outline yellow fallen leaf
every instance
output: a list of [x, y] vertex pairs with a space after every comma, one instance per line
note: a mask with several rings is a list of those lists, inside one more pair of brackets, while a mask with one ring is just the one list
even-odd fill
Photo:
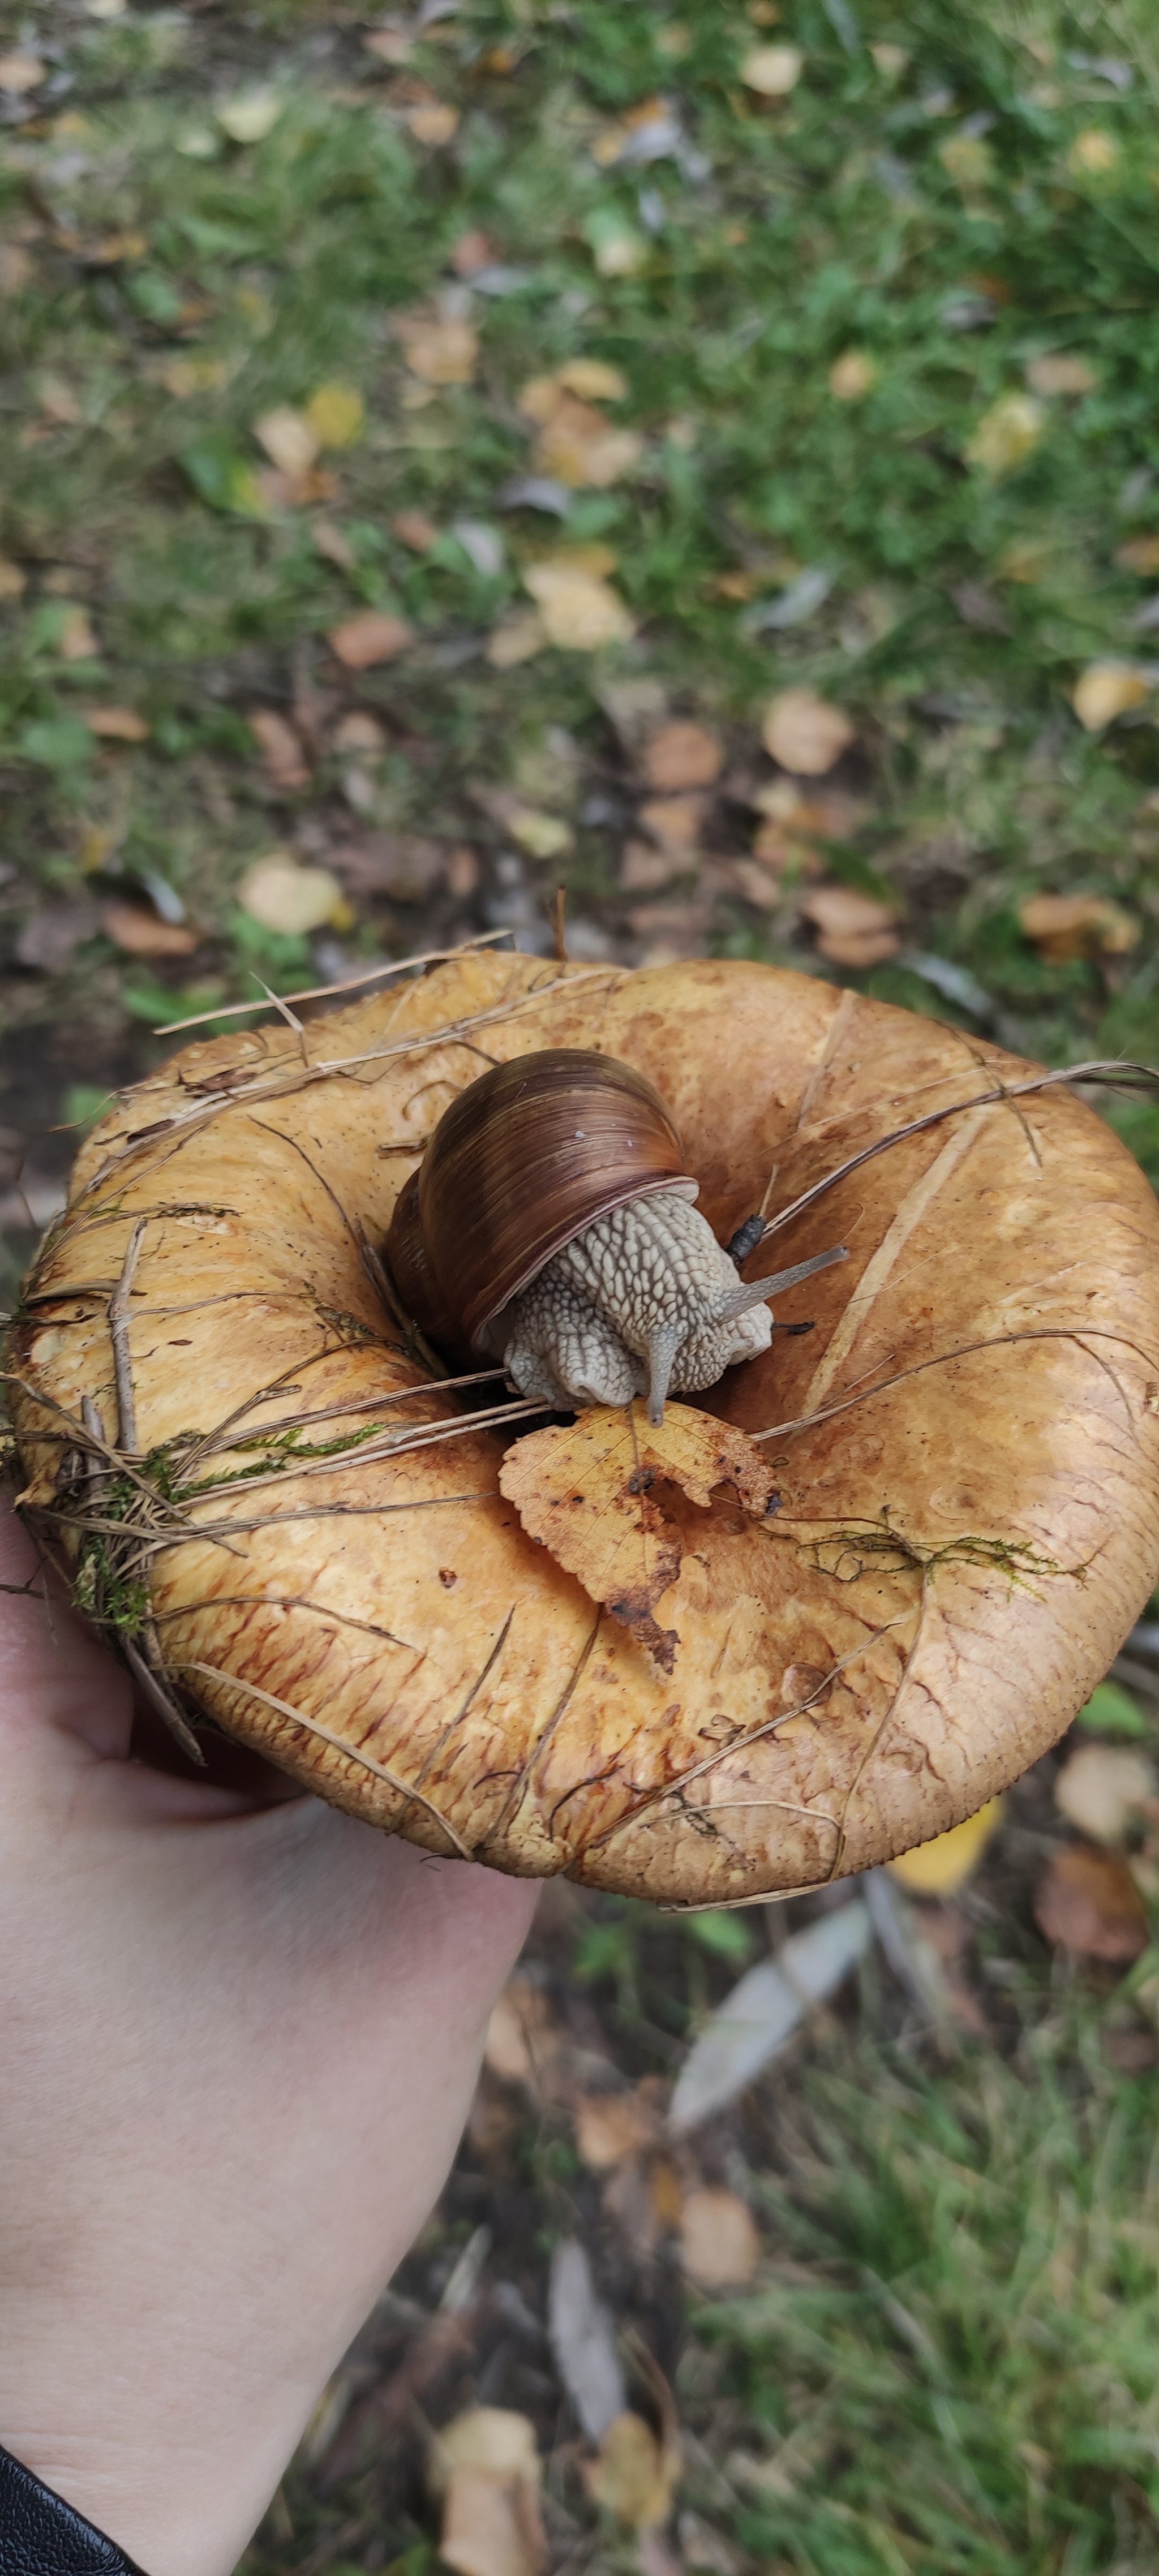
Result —
[[749, 2207], [738, 2195], [725, 2189], [705, 2188], [688, 2193], [683, 2202], [680, 2221], [680, 2254], [683, 2270], [700, 2288], [715, 2289], [739, 2285], [750, 2279], [759, 2262], [761, 2249], [759, 2233]]
[[523, 416], [541, 425], [549, 421], [561, 403], [562, 391], [559, 376], [555, 373], [536, 376], [524, 383], [517, 399], [517, 407]]
[[680, 2460], [674, 2446], [664, 2448], [649, 2425], [636, 2413], [625, 2411], [614, 2418], [602, 2439], [598, 2456], [587, 2468], [587, 2481], [594, 2499], [619, 2520], [637, 2530], [662, 2523], [669, 2513]]
[[1077, 958], [1126, 955], [1138, 943], [1140, 925], [1112, 899], [1094, 894], [1067, 896], [1046, 893], [1023, 902], [1019, 908], [1019, 925], [1049, 963], [1064, 963]]
[[289, 406], [278, 406], [254, 422], [253, 434], [275, 467], [289, 477], [296, 478], [306, 474], [317, 456], [320, 442], [314, 428], [304, 413]]
[[558, 648], [589, 652], [630, 640], [635, 627], [626, 607], [605, 580], [566, 562], [541, 561], [524, 568], [523, 583], [537, 604], [547, 640]]
[[1151, 693], [1151, 683], [1133, 664], [1109, 659], [1091, 663], [1080, 677], [1072, 696], [1072, 704], [1084, 728], [1093, 731], [1102, 729], [1122, 714], [1146, 702]]
[[254, 87], [234, 94], [220, 103], [216, 111], [218, 124], [231, 140], [245, 144], [262, 140], [269, 134], [282, 112], [285, 100], [272, 87]]
[[546, 648], [549, 640], [543, 620], [537, 610], [516, 611], [501, 619], [489, 635], [485, 650], [485, 658], [494, 669], [503, 670], [514, 668]]
[[19, 50], [0, 56], [0, 92], [10, 96], [20, 96], [37, 86], [46, 78], [46, 65], [30, 51]]
[[836, 399], [849, 402], [861, 400], [872, 388], [877, 379], [878, 370], [872, 358], [863, 350], [851, 349], [843, 353], [834, 363], [829, 372], [829, 387]]
[[100, 738], [134, 743], [143, 741], [148, 737], [149, 727], [143, 718], [132, 709], [120, 706], [103, 706], [82, 709], [83, 719], [93, 734]]
[[799, 49], [790, 45], [764, 45], [751, 49], [740, 65], [740, 76], [744, 85], [763, 97], [783, 97], [796, 86], [803, 70], [804, 58]]
[[1095, 1742], [1078, 1746], [1056, 1777], [1054, 1789], [1055, 1804], [1068, 1821], [1100, 1843], [1113, 1845], [1122, 1841], [1140, 1808], [1155, 1798], [1159, 1784], [1154, 1763], [1139, 1748]]
[[61, 658], [69, 662], [94, 659], [99, 654], [99, 645], [85, 612], [77, 606], [68, 610], [60, 635], [58, 649]]
[[347, 668], [359, 670], [393, 659], [413, 641], [413, 631], [403, 619], [387, 613], [367, 611], [345, 621], [328, 632], [327, 641], [339, 660]]
[[1120, 146], [1116, 137], [1104, 129], [1092, 128], [1083, 131], [1075, 138], [1068, 155], [1068, 169], [1076, 176], [1105, 176], [1115, 169], [1120, 157]]
[[252, 864], [238, 887], [238, 898], [244, 910], [265, 929], [289, 936], [304, 936], [330, 922], [344, 900], [339, 880], [326, 868], [302, 868], [286, 850], [275, 850]]
[[512, 839], [534, 859], [545, 860], [565, 855], [573, 849], [575, 836], [570, 826], [560, 816], [517, 804], [510, 809], [507, 821], [507, 828]]
[[775, 1491], [774, 1471], [746, 1435], [684, 1404], [668, 1404], [661, 1426], [649, 1426], [643, 1406], [634, 1402], [629, 1408], [586, 1408], [570, 1426], [552, 1426], [514, 1443], [501, 1464], [500, 1485], [529, 1535], [546, 1545], [559, 1564], [577, 1577], [594, 1601], [604, 1602], [666, 1673], [672, 1670], [680, 1639], [677, 1631], [658, 1627], [654, 1607], [679, 1576], [686, 1536], [666, 1515], [651, 1489], [665, 1480], [676, 1484], [695, 1507], [708, 1510], [713, 1490], [724, 1483], [735, 1488], [744, 1509], [758, 1519], [765, 1514]]
[[953, 1895], [974, 1873], [1001, 1818], [1004, 1802], [999, 1798], [988, 1801], [974, 1815], [935, 1839], [892, 1860], [888, 1865], [891, 1874], [914, 1895]]
[[619, 401], [625, 398], [629, 390], [626, 378], [619, 368], [603, 360], [579, 356], [564, 363], [556, 372], [554, 380], [559, 387], [589, 401]]
[[478, 354], [478, 334], [466, 320], [397, 315], [394, 326], [405, 352], [406, 364], [410, 372], [427, 384], [437, 385], [467, 383], [474, 375]]
[[432, 2483], [444, 2502], [439, 2557], [460, 2576], [539, 2576], [547, 2553], [538, 2500], [541, 2471], [533, 2427], [525, 2415], [494, 2407], [475, 2407], [461, 2415], [434, 2437], [430, 2462]]
[[1097, 381], [1095, 372], [1085, 360], [1075, 355], [1064, 353], [1045, 353], [1027, 363], [1026, 373], [1028, 385], [1035, 394], [1048, 398], [1058, 395], [1083, 395], [1093, 390]]
[[205, 356], [190, 356], [173, 360], [162, 369], [159, 380], [166, 390], [177, 399], [187, 399], [201, 392], [216, 390], [225, 384], [231, 371], [227, 360]]
[[328, 382], [319, 387], [305, 406], [304, 415], [320, 449], [343, 449], [357, 442], [364, 426], [365, 410], [362, 396], [356, 388], [336, 382]]
[[532, 451], [535, 470], [570, 487], [606, 488], [637, 464], [645, 444], [639, 433], [609, 425], [602, 414], [573, 394], [562, 392]]
[[419, 143], [434, 147], [443, 146], [452, 140], [460, 124], [460, 113], [455, 107], [441, 101], [417, 103], [406, 111], [404, 120], [413, 138]]
[[949, 138], [939, 147], [938, 158], [961, 193], [967, 200], [977, 195], [989, 185], [994, 176], [995, 166], [992, 150], [982, 137], [959, 134]]
[[821, 886], [801, 900], [801, 915], [817, 929], [819, 952], [830, 961], [854, 968], [880, 963], [897, 953], [900, 943], [896, 926], [898, 909], [848, 886]]
[[576, 2143], [582, 2161], [592, 2171], [607, 2171], [655, 2141], [659, 2130], [658, 2108], [645, 2091], [639, 2089], [628, 2092], [578, 2096], [574, 2106]]
[[762, 726], [762, 738], [766, 749], [782, 768], [799, 775], [821, 775], [828, 771], [854, 740], [854, 728], [844, 712], [807, 687], [780, 691], [768, 704]]
[[1039, 402], [1026, 393], [1010, 392], [999, 397], [981, 417], [965, 450], [966, 461], [996, 478], [1013, 471], [1027, 459], [1041, 440], [1046, 417]]

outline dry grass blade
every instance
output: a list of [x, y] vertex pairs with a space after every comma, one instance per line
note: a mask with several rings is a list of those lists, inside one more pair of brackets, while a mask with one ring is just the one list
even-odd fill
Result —
[[239, 1676], [198, 1660], [176, 1662], [173, 1669], [192, 1672], [249, 1695], [327, 1744], [345, 1758], [358, 1764], [388, 1785], [405, 1800], [419, 1804], [446, 1835], [458, 1857], [469, 1860], [470, 1853], [454, 1829], [429, 1798], [394, 1772], [290, 1703]]
[[325, 999], [360, 990], [391, 976], [407, 974], [417, 968], [434, 963], [446, 962], [496, 944], [513, 935], [507, 928], [479, 934], [453, 948], [419, 952], [402, 959], [386, 961], [339, 982], [295, 991], [277, 998], [264, 987], [264, 998], [254, 1002], [220, 1006], [153, 1029], [153, 1036], [168, 1035], [273, 1008], [280, 1009], [286, 1004]]

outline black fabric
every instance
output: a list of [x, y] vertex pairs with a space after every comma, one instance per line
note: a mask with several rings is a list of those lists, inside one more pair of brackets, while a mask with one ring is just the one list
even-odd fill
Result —
[[0, 2576], [142, 2576], [142, 2571], [109, 2539], [0, 2446]]

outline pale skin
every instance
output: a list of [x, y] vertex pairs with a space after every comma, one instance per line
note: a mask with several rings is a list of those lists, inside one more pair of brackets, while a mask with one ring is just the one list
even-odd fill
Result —
[[[331, 2371], [427, 2215], [451, 2160], [472, 2092], [489, 2010], [527, 1931], [536, 1889], [460, 1863], [434, 1860], [306, 1798], [258, 1764], [205, 1779], [128, 1758], [133, 1705], [127, 1677], [65, 1608], [6, 1590], [0, 1605], [0, 2441], [155, 2576], [228, 2576], [258, 2521]], [[36, 1577], [36, 1552], [5, 1506], [0, 1521], [0, 1582], [18, 1586]]]

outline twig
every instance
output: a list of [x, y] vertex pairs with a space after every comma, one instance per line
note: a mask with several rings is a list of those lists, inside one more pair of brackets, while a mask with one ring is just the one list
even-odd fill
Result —
[[235, 1004], [208, 1011], [159, 1027], [151, 1033], [155, 1036], [178, 1033], [187, 1029], [262, 1010], [271, 1006], [280, 1009], [283, 1004], [326, 998], [365, 987], [388, 976], [405, 974], [420, 966], [454, 959], [487, 947], [511, 935], [507, 928], [478, 934], [450, 949], [419, 953], [400, 960], [387, 961], [339, 983], [298, 991], [279, 997], [271, 995], [269, 1001]]
[[145, 1228], [145, 1219], [138, 1218], [127, 1246], [119, 1278], [108, 1305], [108, 1320], [112, 1348], [119, 1421], [119, 1448], [136, 1455], [138, 1447], [135, 1405], [128, 1334], [130, 1296]]

